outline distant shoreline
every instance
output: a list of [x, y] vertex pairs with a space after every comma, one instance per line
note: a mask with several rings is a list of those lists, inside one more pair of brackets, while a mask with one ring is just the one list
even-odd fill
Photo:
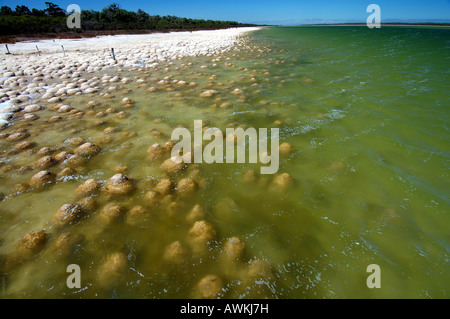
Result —
[[[440, 24], [435, 23], [425, 24], [420, 24], [415, 23], [413, 24], [403, 23], [399, 24], [395, 23], [381, 23], [381, 27], [431, 27], [448, 28], [450, 27], [450, 23]], [[293, 27], [301, 27], [322, 26], [368, 26], [364, 23], [347, 23], [345, 24], [313, 24], [297, 25], [293, 25]]]

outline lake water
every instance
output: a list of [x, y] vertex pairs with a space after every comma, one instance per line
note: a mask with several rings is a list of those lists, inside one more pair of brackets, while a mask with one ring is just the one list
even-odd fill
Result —
[[[112, 71], [107, 74], [133, 79], [129, 84], [121, 84], [107, 97], [96, 95], [65, 98], [64, 102], [84, 114], [55, 113], [49, 106], [34, 122], [18, 121], [1, 132], [9, 134], [21, 129], [28, 132], [26, 140], [36, 142], [35, 147], [17, 154], [8, 153], [15, 144], [4, 136], [0, 141], [1, 160], [0, 253], [3, 259], [0, 275], [0, 298], [199, 298], [199, 283], [206, 275], [215, 275], [221, 280], [220, 298], [448, 298], [450, 283], [449, 259], [450, 245], [450, 177], [449, 111], [450, 99], [450, 30], [446, 28], [384, 27], [377, 29], [350, 27], [269, 27], [250, 34], [233, 50], [219, 56], [186, 58], [161, 65], [155, 69]], [[150, 161], [147, 151], [152, 144], [169, 142], [173, 129], [181, 126], [193, 131], [194, 120], [201, 120], [208, 127], [280, 128], [280, 143], [290, 143], [292, 152], [280, 155], [279, 173], [288, 173], [294, 182], [285, 189], [274, 186], [276, 176], [259, 174], [260, 164], [193, 164], [178, 173], [167, 175], [160, 168], [169, 153]], [[125, 196], [110, 196], [103, 190], [91, 196], [98, 203], [79, 220], [61, 229], [51, 224], [52, 217], [62, 205], [78, 202], [74, 190], [91, 177], [103, 185], [119, 171], [135, 181], [135, 191]], [[33, 167], [41, 157], [36, 151], [47, 146], [52, 157], [62, 151], [72, 152], [82, 142], [89, 141], [101, 147], [101, 151], [83, 162], [57, 164], [47, 169], [56, 174], [66, 167], [74, 168], [75, 174], [36, 189], [26, 185], [40, 169]], [[44, 229], [48, 239], [38, 252], [18, 263], [10, 262], [24, 233]], [[191, 229], [196, 219], [205, 220], [215, 230], [212, 239], [200, 249], [193, 242]], [[149, 205], [146, 195], [163, 178], [171, 179], [174, 188], [165, 197], [159, 194], [157, 206]], [[225, 242], [235, 236], [246, 246], [239, 260], [231, 261], [226, 257]], [[68, 264], [79, 264], [81, 272], [81, 288], [69, 289], [66, 284]], [[369, 264], [380, 265], [381, 288], [369, 289], [366, 284]], [[111, 223], [102, 223], [101, 210], [110, 203], [121, 205], [121, 215]], [[188, 196], [181, 196], [176, 184], [186, 176], [196, 181], [196, 191]], [[125, 258], [108, 279], [105, 275], [110, 254], [120, 254]], [[61, 250], [56, 247], [60, 234], [79, 236], [76, 242]], [[175, 259], [166, 257], [168, 246], [176, 241], [181, 248]], [[143, 217], [130, 223], [130, 210], [138, 205], [143, 208]], [[189, 213], [196, 204], [203, 209], [204, 215], [193, 219]], [[200, 93], [210, 89], [218, 91], [213, 97], [201, 97]], [[48, 119], [56, 114], [62, 117], [61, 121], [49, 123]], [[127, 96], [134, 102], [130, 107], [120, 102]], [[175, 81], [196, 82], [196, 86], [180, 85]], [[100, 103], [91, 109], [85, 107], [90, 100]], [[242, 90], [243, 94], [231, 94], [236, 89]]]

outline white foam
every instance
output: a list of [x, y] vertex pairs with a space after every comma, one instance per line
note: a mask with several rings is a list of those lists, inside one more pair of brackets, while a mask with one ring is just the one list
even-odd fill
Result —
[[12, 117], [13, 113], [0, 113], [0, 120], [7, 122], [9, 122], [6, 120], [8, 120]]
[[9, 122], [8, 120], [12, 117], [13, 113], [6, 111], [5, 113], [5, 109], [6, 109], [13, 105], [11, 102], [11, 101], [8, 100], [8, 101], [0, 103], [0, 123], [3, 125], [0, 125], [2, 127], [8, 124], [9, 124]]
[[7, 107], [11, 106], [12, 105], [11, 101], [7, 100], [9, 101], [7, 101], [0, 103], [0, 112]]

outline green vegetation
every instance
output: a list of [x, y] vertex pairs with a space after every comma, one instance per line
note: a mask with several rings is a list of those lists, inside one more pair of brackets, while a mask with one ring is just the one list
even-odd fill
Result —
[[169, 16], [150, 15], [140, 9], [136, 12], [128, 11], [120, 8], [118, 4], [114, 3], [103, 9], [102, 11], [86, 10], [81, 10], [81, 29], [69, 29], [66, 24], [67, 12], [54, 3], [49, 2], [45, 2], [47, 8], [43, 10], [31, 9], [23, 5], [18, 6], [13, 10], [5, 5], [0, 8], [0, 35], [19, 35], [17, 34], [30, 35], [48, 33], [77, 32], [82, 33], [88, 31], [139, 31], [193, 30], [206, 29], [216, 29], [234, 27], [251, 26], [248, 24], [243, 24], [232, 21], [221, 21], [183, 18], [167, 15]]

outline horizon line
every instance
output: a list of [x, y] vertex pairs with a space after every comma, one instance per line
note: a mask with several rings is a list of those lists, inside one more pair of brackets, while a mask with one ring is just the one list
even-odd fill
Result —
[[[296, 21], [291, 20], [285, 21], [250, 21], [245, 23], [250, 23], [260, 25], [283, 26], [313, 25], [322, 25], [345, 24], [366, 24], [366, 20], [347, 19], [349, 20], [343, 19], [302, 19], [304, 20]], [[383, 24], [393, 24], [397, 23], [408, 24], [446, 24], [450, 23], [450, 19], [385, 19], [380, 21]]]

